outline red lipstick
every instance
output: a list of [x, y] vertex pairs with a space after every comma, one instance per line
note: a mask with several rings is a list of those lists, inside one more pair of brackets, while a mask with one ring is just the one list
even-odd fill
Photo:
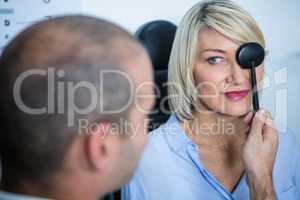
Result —
[[225, 95], [229, 100], [234, 101], [238, 101], [242, 99], [248, 95], [249, 91], [250, 90], [241, 90], [239, 91], [234, 91], [226, 92]]

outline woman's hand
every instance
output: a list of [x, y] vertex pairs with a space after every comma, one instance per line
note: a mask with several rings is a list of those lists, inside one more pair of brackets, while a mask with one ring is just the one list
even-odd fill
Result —
[[247, 115], [244, 119], [249, 126], [248, 135], [245, 143], [243, 147], [243, 151], [242, 156], [245, 167], [246, 174], [247, 180], [250, 190], [250, 195], [252, 200], [260, 200], [267, 199], [271, 200], [275, 199], [275, 193], [273, 189], [272, 175], [276, 154], [278, 147], [278, 134], [272, 119], [270, 113], [264, 110], [260, 110], [253, 116], [252, 112]]

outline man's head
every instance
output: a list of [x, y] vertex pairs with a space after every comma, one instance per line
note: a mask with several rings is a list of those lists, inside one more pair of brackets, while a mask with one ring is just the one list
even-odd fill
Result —
[[[152, 87], [144, 82], [152, 82], [151, 64], [145, 51], [137, 41], [126, 31], [115, 25], [103, 20], [82, 16], [67, 16], [53, 19], [39, 23], [22, 32], [6, 47], [0, 60], [0, 87], [1, 91], [0, 102], [1, 122], [3, 123], [1, 133], [2, 182], [3, 188], [12, 191], [22, 191], [24, 185], [37, 186], [45, 190], [55, 190], [54, 184], [73, 179], [81, 180], [89, 190], [101, 193], [114, 190], [129, 179], [136, 165], [146, 141], [146, 130], [147, 110], [151, 109], [153, 98], [148, 96], [153, 94]], [[147, 99], [140, 95], [148, 95]]]

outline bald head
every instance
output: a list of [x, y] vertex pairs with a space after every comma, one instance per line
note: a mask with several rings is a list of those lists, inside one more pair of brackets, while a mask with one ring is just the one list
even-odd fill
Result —
[[[101, 121], [116, 122], [122, 118], [126, 119], [131, 104], [132, 84], [127, 78], [132, 76], [129, 64], [132, 59], [148, 59], [144, 50], [141, 46], [128, 32], [117, 26], [106, 21], [90, 17], [80, 16], [67, 16], [53, 19], [39, 23], [27, 29], [17, 36], [5, 49], [0, 60], [1, 71], [0, 76], [0, 115], [4, 126], [1, 132], [1, 152], [4, 186], [11, 187], [20, 179], [40, 183], [61, 167], [64, 153], [78, 133], [79, 120], [84, 118], [90, 122]], [[116, 112], [104, 113], [103, 110], [115, 110], [120, 109]], [[90, 107], [96, 97], [97, 99], [95, 106]], [[106, 73], [105, 77], [100, 75]]]

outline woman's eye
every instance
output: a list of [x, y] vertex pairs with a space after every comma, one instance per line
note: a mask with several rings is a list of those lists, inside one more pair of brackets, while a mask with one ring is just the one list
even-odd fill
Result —
[[224, 61], [224, 58], [220, 57], [211, 57], [207, 59], [207, 62], [211, 65], [215, 65], [220, 63]]

